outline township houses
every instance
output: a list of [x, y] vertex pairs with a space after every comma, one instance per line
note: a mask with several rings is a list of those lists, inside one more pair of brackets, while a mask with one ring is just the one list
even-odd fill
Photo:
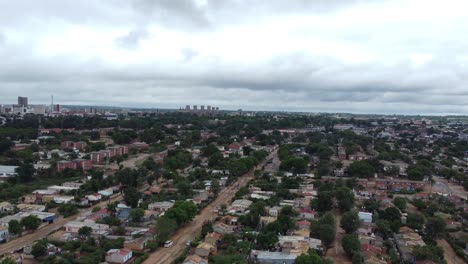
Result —
[[412, 191], [413, 191], [417, 189], [422, 189], [426, 186], [427, 182], [421, 181], [402, 180], [394, 179], [376, 179], [376, 187], [381, 190], [397, 191], [396, 192], [403, 190]]
[[47, 187], [48, 192], [49, 191], [52, 191], [57, 193], [62, 192], [66, 192], [78, 190], [80, 189], [79, 185], [78, 187], [69, 185], [66, 185], [64, 182], [64, 185], [54, 185]]
[[91, 234], [96, 235], [107, 235], [110, 229], [109, 225], [103, 224], [99, 224], [91, 222], [90, 222], [71, 221], [64, 225], [64, 228], [66, 232], [74, 234], [78, 234], [80, 228], [84, 227], [85, 226], [90, 227], [92, 230]]
[[12, 212], [14, 210], [14, 206], [11, 203], [7, 202], [1, 202], [0, 205], [0, 213], [5, 213]]
[[346, 160], [347, 156], [346, 155], [346, 151], [344, 147], [341, 146], [337, 148], [338, 158], [341, 161]]
[[233, 201], [231, 205], [229, 206], [228, 211], [229, 213], [234, 214], [244, 214], [253, 202], [249, 200], [243, 199], [239, 199], [234, 201]]
[[160, 212], [164, 212], [168, 210], [173, 207], [175, 203], [170, 201], [164, 201], [162, 202], [158, 202], [152, 203], [148, 205], [148, 209], [152, 211]]
[[268, 251], [252, 250], [249, 256], [249, 259], [255, 263], [264, 264], [294, 264], [295, 260], [297, 257], [297, 255], [283, 252], [272, 252]]
[[413, 249], [417, 246], [422, 246], [426, 245], [422, 239], [420, 235], [410, 228], [405, 226], [400, 228], [399, 234], [395, 234], [395, 241], [402, 260], [411, 263], [414, 259], [413, 253]]
[[366, 223], [371, 223], [373, 218], [373, 214], [368, 212], [358, 212], [358, 216], [360, 221]]
[[92, 167], [92, 162], [91, 160], [81, 159], [74, 159], [76, 160], [68, 161], [61, 161], [57, 162], [57, 171], [60, 172], [64, 171], [66, 169], [73, 169], [71, 170], [82, 169], [83, 171], [90, 170]]
[[242, 149], [242, 144], [240, 143], [235, 142], [233, 143], [232, 143], [228, 145], [228, 149], [230, 153], [237, 153], [241, 151]]
[[100, 219], [107, 217], [111, 215], [109, 211], [105, 208], [102, 209], [90, 214], [84, 221], [85, 222], [95, 222]]
[[62, 141], [61, 144], [61, 149], [64, 150], [70, 150], [75, 149], [81, 151], [81, 152], [84, 151], [87, 145], [86, 142], [82, 141], [75, 142], [71, 141]]
[[306, 254], [311, 249], [321, 250], [322, 241], [318, 239], [312, 238], [305, 236], [278, 236], [278, 242], [282, 249], [282, 252], [290, 254], [294, 254], [299, 257], [301, 254]]
[[123, 264], [129, 262], [132, 257], [133, 253], [131, 250], [124, 248], [120, 249], [110, 249], [110, 250], [106, 252], [105, 260], [109, 263]]
[[230, 234], [234, 233], [237, 228], [237, 226], [229, 225], [219, 221], [213, 224], [213, 231], [217, 233], [225, 235], [226, 234]]
[[308, 208], [301, 208], [298, 210], [299, 216], [297, 217], [307, 220], [312, 220], [316, 218], [317, 214], [318, 213]]
[[208, 264], [208, 260], [197, 255], [190, 255], [185, 258], [185, 260], [181, 263], [184, 264]]
[[217, 251], [217, 249], [215, 245], [205, 242], [203, 242], [197, 246], [195, 250], [195, 254], [201, 257], [208, 257], [208, 256], [216, 253]]
[[303, 230], [310, 230], [311, 224], [312, 223], [306, 220], [300, 220], [302, 221], [298, 221], [296, 224], [298, 228], [298, 229]]
[[24, 218], [29, 216], [31, 215], [35, 216], [41, 220], [41, 222], [46, 223], [52, 223], [55, 219], [56, 215], [53, 213], [44, 212], [36, 211], [28, 211], [26, 212], [20, 212], [14, 215], [8, 215], [2, 218], [0, 218], [0, 226], [8, 227], [9, 222], [12, 220], [16, 220], [19, 222]]

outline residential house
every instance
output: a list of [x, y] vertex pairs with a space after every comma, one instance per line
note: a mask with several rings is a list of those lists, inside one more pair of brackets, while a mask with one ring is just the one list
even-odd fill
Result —
[[370, 223], [372, 222], [373, 214], [368, 212], [360, 212], [358, 213], [359, 219], [360, 221], [366, 223]]
[[5, 242], [7, 241], [9, 236], [9, 232], [8, 227], [2, 226], [0, 226], [0, 242]]
[[316, 218], [317, 214], [318, 213], [310, 209], [306, 208], [301, 208], [297, 211], [299, 212], [299, 216], [297, 217], [307, 220], [312, 220]]
[[264, 264], [294, 264], [297, 255], [280, 252], [261, 251], [257, 250], [252, 250], [249, 256], [249, 259], [255, 263]]
[[310, 230], [311, 222], [310, 222], [306, 220], [300, 220], [302, 221], [298, 221], [297, 224], [298, 229], [306, 230]]
[[207, 234], [204, 239], [205, 242], [213, 245], [217, 245], [221, 240], [223, 236], [222, 234], [214, 232], [211, 232]]
[[222, 222], [217, 222], [213, 224], [213, 231], [224, 235], [225, 234], [231, 234], [235, 232], [236, 226], [234, 226], [228, 225]]
[[124, 243], [124, 247], [131, 250], [132, 251], [137, 251], [141, 252], [146, 248], [147, 244], [150, 239], [149, 237], [138, 237], [140, 238], [136, 238], [129, 241], [125, 241]]
[[266, 208], [268, 215], [274, 217], [278, 217], [279, 214], [281, 210], [281, 207], [277, 206], [272, 206], [274, 207], [268, 207]]
[[206, 242], [201, 242], [203, 243], [199, 244], [195, 250], [195, 254], [202, 257], [207, 257], [212, 254], [215, 254], [217, 250], [216, 247], [216, 246]]
[[6, 202], [1, 202], [0, 205], [0, 213], [8, 213], [13, 211], [14, 209], [14, 205], [10, 204], [12, 203]]
[[89, 222], [88, 222], [71, 221], [64, 225], [64, 227], [66, 232], [72, 233], [74, 234], [78, 234], [80, 228], [84, 227], [85, 226], [90, 227], [92, 230], [92, 234], [97, 235], [107, 235], [110, 230], [110, 229], [109, 225], [104, 224], [100, 224]]
[[184, 264], [208, 264], [208, 260], [197, 255], [190, 255], [185, 258], [185, 260], [181, 263]]
[[228, 212], [232, 214], [242, 214], [246, 213], [246, 211], [250, 206], [253, 202], [249, 200], [243, 199], [237, 199], [239, 200], [235, 200], [228, 208]]
[[131, 250], [124, 248], [120, 249], [110, 249], [110, 250], [106, 252], [105, 261], [112, 264], [114, 263], [119, 264], [123, 264], [129, 262], [129, 261], [132, 257], [133, 253]]
[[170, 201], [165, 201], [161, 202], [158, 202], [152, 203], [148, 205], [148, 209], [154, 211], [160, 212], [164, 212], [168, 210], [173, 207], [175, 203]]

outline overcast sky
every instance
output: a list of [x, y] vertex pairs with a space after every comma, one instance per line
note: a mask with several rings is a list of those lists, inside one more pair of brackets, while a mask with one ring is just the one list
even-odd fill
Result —
[[30, 103], [48, 103], [52, 93], [56, 103], [124, 106], [162, 108], [176, 108], [190, 104], [218, 106], [222, 109], [277, 110], [327, 112], [434, 114], [468, 114], [468, 0], [377, 1], [337, 0], [206, 0], [54, 0], [0, 0], [0, 103], [14, 103], [18, 95], [28, 96]]

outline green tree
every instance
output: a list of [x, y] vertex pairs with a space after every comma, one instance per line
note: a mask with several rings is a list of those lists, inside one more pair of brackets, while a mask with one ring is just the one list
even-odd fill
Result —
[[85, 226], [81, 227], [78, 231], [78, 233], [81, 237], [86, 238], [90, 236], [92, 232], [92, 228], [87, 226]]
[[135, 208], [139, 205], [138, 204], [140, 198], [140, 194], [135, 188], [131, 187], [124, 190], [124, 200], [130, 207]]
[[15, 170], [17, 174], [17, 179], [22, 183], [30, 182], [33, 178], [34, 172], [35, 174], [35, 168], [34, 170], [33, 164], [27, 163], [23, 163], [25, 164], [22, 164]]
[[400, 221], [401, 215], [400, 211], [395, 207], [388, 207], [390, 208], [386, 208], [381, 215], [382, 218], [386, 220], [393, 221], [397, 220]]
[[58, 212], [65, 217], [68, 217], [74, 215], [78, 213], [78, 209], [77, 209], [76, 205], [72, 204], [63, 204], [58, 207]]
[[23, 230], [23, 226], [16, 220], [10, 220], [8, 224], [8, 229], [9, 233], [17, 235], [20, 234]]
[[48, 244], [47, 240], [43, 239], [38, 241], [32, 246], [32, 250], [31, 253], [35, 258], [40, 257], [45, 255], [47, 251], [47, 244]]
[[360, 222], [359, 217], [357, 212], [353, 212], [351, 211], [343, 214], [341, 221], [341, 225], [342, 227], [346, 232], [347, 233], [352, 233], [358, 229], [360, 225]]
[[174, 219], [177, 223], [179, 225], [189, 222], [194, 218], [198, 211], [197, 207], [193, 202], [189, 201], [177, 201], [173, 207], [166, 211], [165, 215], [166, 217]]
[[278, 235], [272, 232], [265, 233], [261, 232], [263, 233], [258, 234], [257, 239], [257, 244], [260, 248], [265, 250], [270, 248], [275, 245], [278, 241]]
[[364, 161], [354, 161], [349, 167], [348, 172], [352, 177], [369, 178], [373, 176], [375, 172], [375, 170], [373, 166], [366, 160], [362, 160]]
[[303, 254], [297, 257], [295, 261], [293, 262], [296, 264], [322, 264], [322, 260], [321, 259], [316, 253], [311, 253], [313, 254]]
[[130, 217], [133, 222], [140, 222], [144, 216], [145, 210], [141, 208], [134, 208], [130, 213]]
[[297, 174], [301, 173], [305, 173], [307, 170], [308, 163], [304, 158], [296, 157], [291, 157], [286, 160], [282, 161], [280, 165], [280, 169], [283, 171], [290, 171]]
[[413, 229], [417, 229], [420, 230], [423, 226], [425, 222], [424, 216], [418, 213], [409, 213], [407, 219], [407, 226]]
[[338, 207], [343, 211], [348, 211], [353, 207], [354, 203], [354, 194], [351, 189], [350, 189], [346, 187], [341, 187], [336, 190], [336, 196]]
[[425, 228], [425, 230], [427, 235], [432, 238], [436, 238], [440, 236], [445, 230], [446, 224], [444, 220], [442, 218], [438, 217], [431, 217], [429, 218], [428, 219]]
[[156, 224], [157, 240], [159, 243], [163, 243], [176, 231], [178, 227], [177, 223], [174, 219], [164, 216], [159, 218]]
[[9, 257], [5, 258], [3, 258], [0, 262], [0, 264], [17, 264], [17, 262], [13, 259]]
[[356, 252], [360, 252], [360, 242], [358, 236], [353, 234], [348, 234], [344, 236], [342, 240], [342, 244], [344, 251], [349, 255], [347, 256], [353, 257], [354, 254], [356, 254]]
[[25, 227], [26, 230], [35, 230], [40, 226], [41, 222], [41, 221], [38, 217], [33, 215], [30, 215], [26, 217], [22, 219], [21, 218], [20, 224]]
[[396, 207], [403, 211], [404, 210], [406, 209], [407, 203], [406, 199], [401, 197], [395, 197], [393, 202]]
[[413, 255], [415, 256], [416, 260], [431, 260], [437, 263], [441, 263], [444, 259], [444, 253], [443, 249], [438, 246], [434, 245], [427, 245], [423, 246], [416, 246], [413, 250]]

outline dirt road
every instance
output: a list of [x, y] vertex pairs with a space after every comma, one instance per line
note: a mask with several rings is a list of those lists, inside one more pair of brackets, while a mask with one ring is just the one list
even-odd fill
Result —
[[[238, 189], [246, 184], [250, 180], [254, 178], [254, 173], [251, 171], [241, 177], [235, 182], [225, 189], [221, 191], [216, 199], [206, 207], [196, 216], [192, 222], [178, 230], [176, 234], [171, 238], [174, 243], [170, 248], [160, 248], [149, 256], [149, 258], [143, 263], [148, 264], [156, 264], [171, 263], [182, 253], [186, 246], [185, 244], [187, 240], [193, 240], [200, 231], [204, 223], [213, 219], [216, 218], [217, 214], [214, 209], [222, 204], [228, 205], [231, 201]], [[264, 161], [256, 167], [261, 168], [267, 160], [275, 156], [277, 152], [272, 152]]]
[[333, 261], [335, 263], [341, 263], [350, 264], [352, 263], [349, 259], [344, 250], [341, 243], [343, 238], [345, 234], [345, 231], [341, 228], [340, 224], [341, 220], [341, 214], [335, 211], [335, 215], [337, 231], [335, 237], [334, 245], [333, 247], [328, 249], [325, 256], [329, 259]]
[[462, 264], [466, 262], [462, 259], [462, 258], [457, 255], [453, 249], [448, 243], [445, 239], [439, 239], [441, 240], [437, 240], [437, 244], [444, 250], [444, 259], [447, 263], [448, 264]]
[[[7, 243], [0, 245], [0, 256], [3, 256], [4, 254], [13, 252], [21, 249], [35, 241], [42, 239], [46, 237], [50, 234], [61, 228], [70, 221], [76, 220], [79, 216], [87, 212], [89, 212], [93, 209], [86, 209], [81, 211], [76, 215], [71, 216], [67, 218], [59, 218], [54, 221], [54, 223], [49, 224], [38, 230], [33, 233], [27, 234], [12, 240]], [[111, 199], [110, 202], [121, 200], [122, 196], [119, 194]], [[99, 203], [95, 206], [105, 207], [109, 201], [104, 201]]]

